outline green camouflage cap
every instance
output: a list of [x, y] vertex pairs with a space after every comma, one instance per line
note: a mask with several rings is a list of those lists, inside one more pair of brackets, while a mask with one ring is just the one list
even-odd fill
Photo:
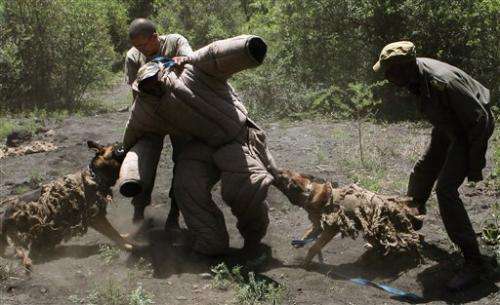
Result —
[[379, 59], [373, 67], [374, 72], [384, 71], [388, 67], [392, 65], [411, 61], [416, 59], [416, 55], [415, 46], [412, 42], [408, 41], [400, 41], [398, 42], [390, 43], [383, 48], [380, 54]]
[[141, 82], [148, 79], [156, 76], [160, 70], [160, 64], [156, 62], [149, 62], [139, 68], [136, 79], [133, 84], [132, 86], [134, 90], [139, 91], [140, 91], [141, 87]]

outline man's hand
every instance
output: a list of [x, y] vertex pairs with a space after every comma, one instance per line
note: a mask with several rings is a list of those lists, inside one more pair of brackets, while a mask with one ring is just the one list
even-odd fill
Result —
[[184, 68], [184, 65], [189, 62], [189, 58], [186, 56], [180, 56], [176, 57], [173, 57], [172, 59], [175, 63], [175, 65], [173, 67], [174, 72], [178, 75], [181, 73]]
[[185, 56], [177, 56], [179, 57], [174, 57], [171, 59], [175, 62], [176, 66], [180, 67], [182, 69], [185, 64], [189, 62], [189, 57]]

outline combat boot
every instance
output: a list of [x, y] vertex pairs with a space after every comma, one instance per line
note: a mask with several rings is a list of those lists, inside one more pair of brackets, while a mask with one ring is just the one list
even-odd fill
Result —
[[480, 261], [466, 261], [462, 267], [462, 269], [458, 271], [446, 285], [447, 289], [454, 292], [462, 290], [470, 287], [479, 283], [480, 282], [482, 273], [484, 273], [485, 269], [484, 264]]

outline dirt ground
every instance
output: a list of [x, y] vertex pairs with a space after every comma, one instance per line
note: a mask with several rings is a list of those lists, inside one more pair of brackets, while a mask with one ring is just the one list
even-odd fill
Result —
[[[123, 252], [108, 264], [99, 252], [99, 245], [112, 243], [103, 236], [91, 230], [85, 236], [73, 239], [57, 248], [56, 252], [46, 257], [35, 259], [34, 272], [31, 277], [26, 277], [20, 269], [11, 278], [0, 282], [0, 305], [84, 304], [91, 291], [112, 282], [128, 287], [126, 283], [140, 284], [152, 297], [156, 304], [231, 304], [235, 303], [233, 290], [221, 291], [211, 287], [211, 281], [200, 274], [207, 272], [212, 262], [190, 256], [183, 243], [184, 237], [163, 232], [163, 225], [169, 206], [168, 193], [171, 176], [170, 145], [167, 140], [158, 173], [152, 206], [147, 208], [147, 221], [138, 227], [131, 222], [132, 209], [129, 200], [115, 192], [115, 204], [107, 208], [110, 221], [122, 232], [134, 232], [139, 239], [152, 245], [145, 258], [153, 267], [153, 276], [134, 267], [137, 258]], [[499, 276], [490, 276], [490, 280], [463, 292], [451, 294], [444, 291], [444, 284], [460, 262], [456, 250], [448, 239], [441, 221], [434, 196], [428, 204], [428, 214], [422, 231], [425, 236], [424, 260], [420, 262], [408, 255], [385, 258], [364, 256], [364, 241], [336, 238], [323, 250], [324, 264], [315, 263], [308, 271], [300, 267], [300, 258], [304, 256], [306, 249], [293, 249], [289, 241], [300, 236], [309, 224], [305, 212], [289, 204], [284, 196], [272, 187], [268, 197], [271, 223], [264, 242], [272, 250], [272, 259], [260, 269], [260, 273], [287, 287], [285, 304], [400, 304], [399, 300], [392, 299], [388, 293], [373, 287], [357, 285], [347, 279], [361, 277], [423, 296], [423, 302], [431, 304], [465, 303], [476, 304], [500, 304]], [[413, 164], [425, 148], [430, 132], [426, 125], [411, 123], [387, 124], [365, 123], [363, 133], [364, 165], [360, 162], [356, 124], [352, 122], [319, 121], [261, 123], [267, 132], [270, 148], [280, 166], [334, 180], [341, 184], [355, 182], [367, 188], [389, 194], [404, 194], [408, 176]], [[51, 127], [55, 131], [54, 142], [59, 148], [53, 151], [1, 159], [0, 197], [5, 197], [35, 186], [39, 177], [44, 182], [78, 170], [86, 166], [92, 155], [85, 145], [87, 139], [108, 143], [120, 140], [127, 113], [114, 112], [88, 117], [71, 117]], [[481, 184], [475, 188], [465, 185], [461, 190], [465, 204], [477, 233], [489, 214], [491, 204], [499, 200], [499, 193]], [[236, 249], [242, 246], [242, 240], [235, 227], [235, 220], [221, 200], [219, 185], [213, 192], [214, 198], [225, 214], [231, 238], [231, 246]], [[17, 267], [17, 261], [10, 259]]]

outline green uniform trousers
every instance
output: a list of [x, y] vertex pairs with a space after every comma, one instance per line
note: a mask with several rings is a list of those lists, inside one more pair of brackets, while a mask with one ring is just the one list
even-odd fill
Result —
[[[477, 240], [469, 218], [459, 194], [458, 189], [465, 179], [468, 172], [469, 157], [467, 139], [434, 128], [432, 131], [431, 142], [425, 154], [416, 164], [409, 180], [408, 193], [421, 208], [425, 209], [425, 204], [431, 193], [434, 184], [436, 181], [436, 192], [441, 216], [446, 230], [450, 238], [461, 250], [466, 260], [475, 260], [480, 258]], [[485, 158], [488, 140], [494, 129], [494, 123], [491, 119], [484, 141], [482, 158]]]

